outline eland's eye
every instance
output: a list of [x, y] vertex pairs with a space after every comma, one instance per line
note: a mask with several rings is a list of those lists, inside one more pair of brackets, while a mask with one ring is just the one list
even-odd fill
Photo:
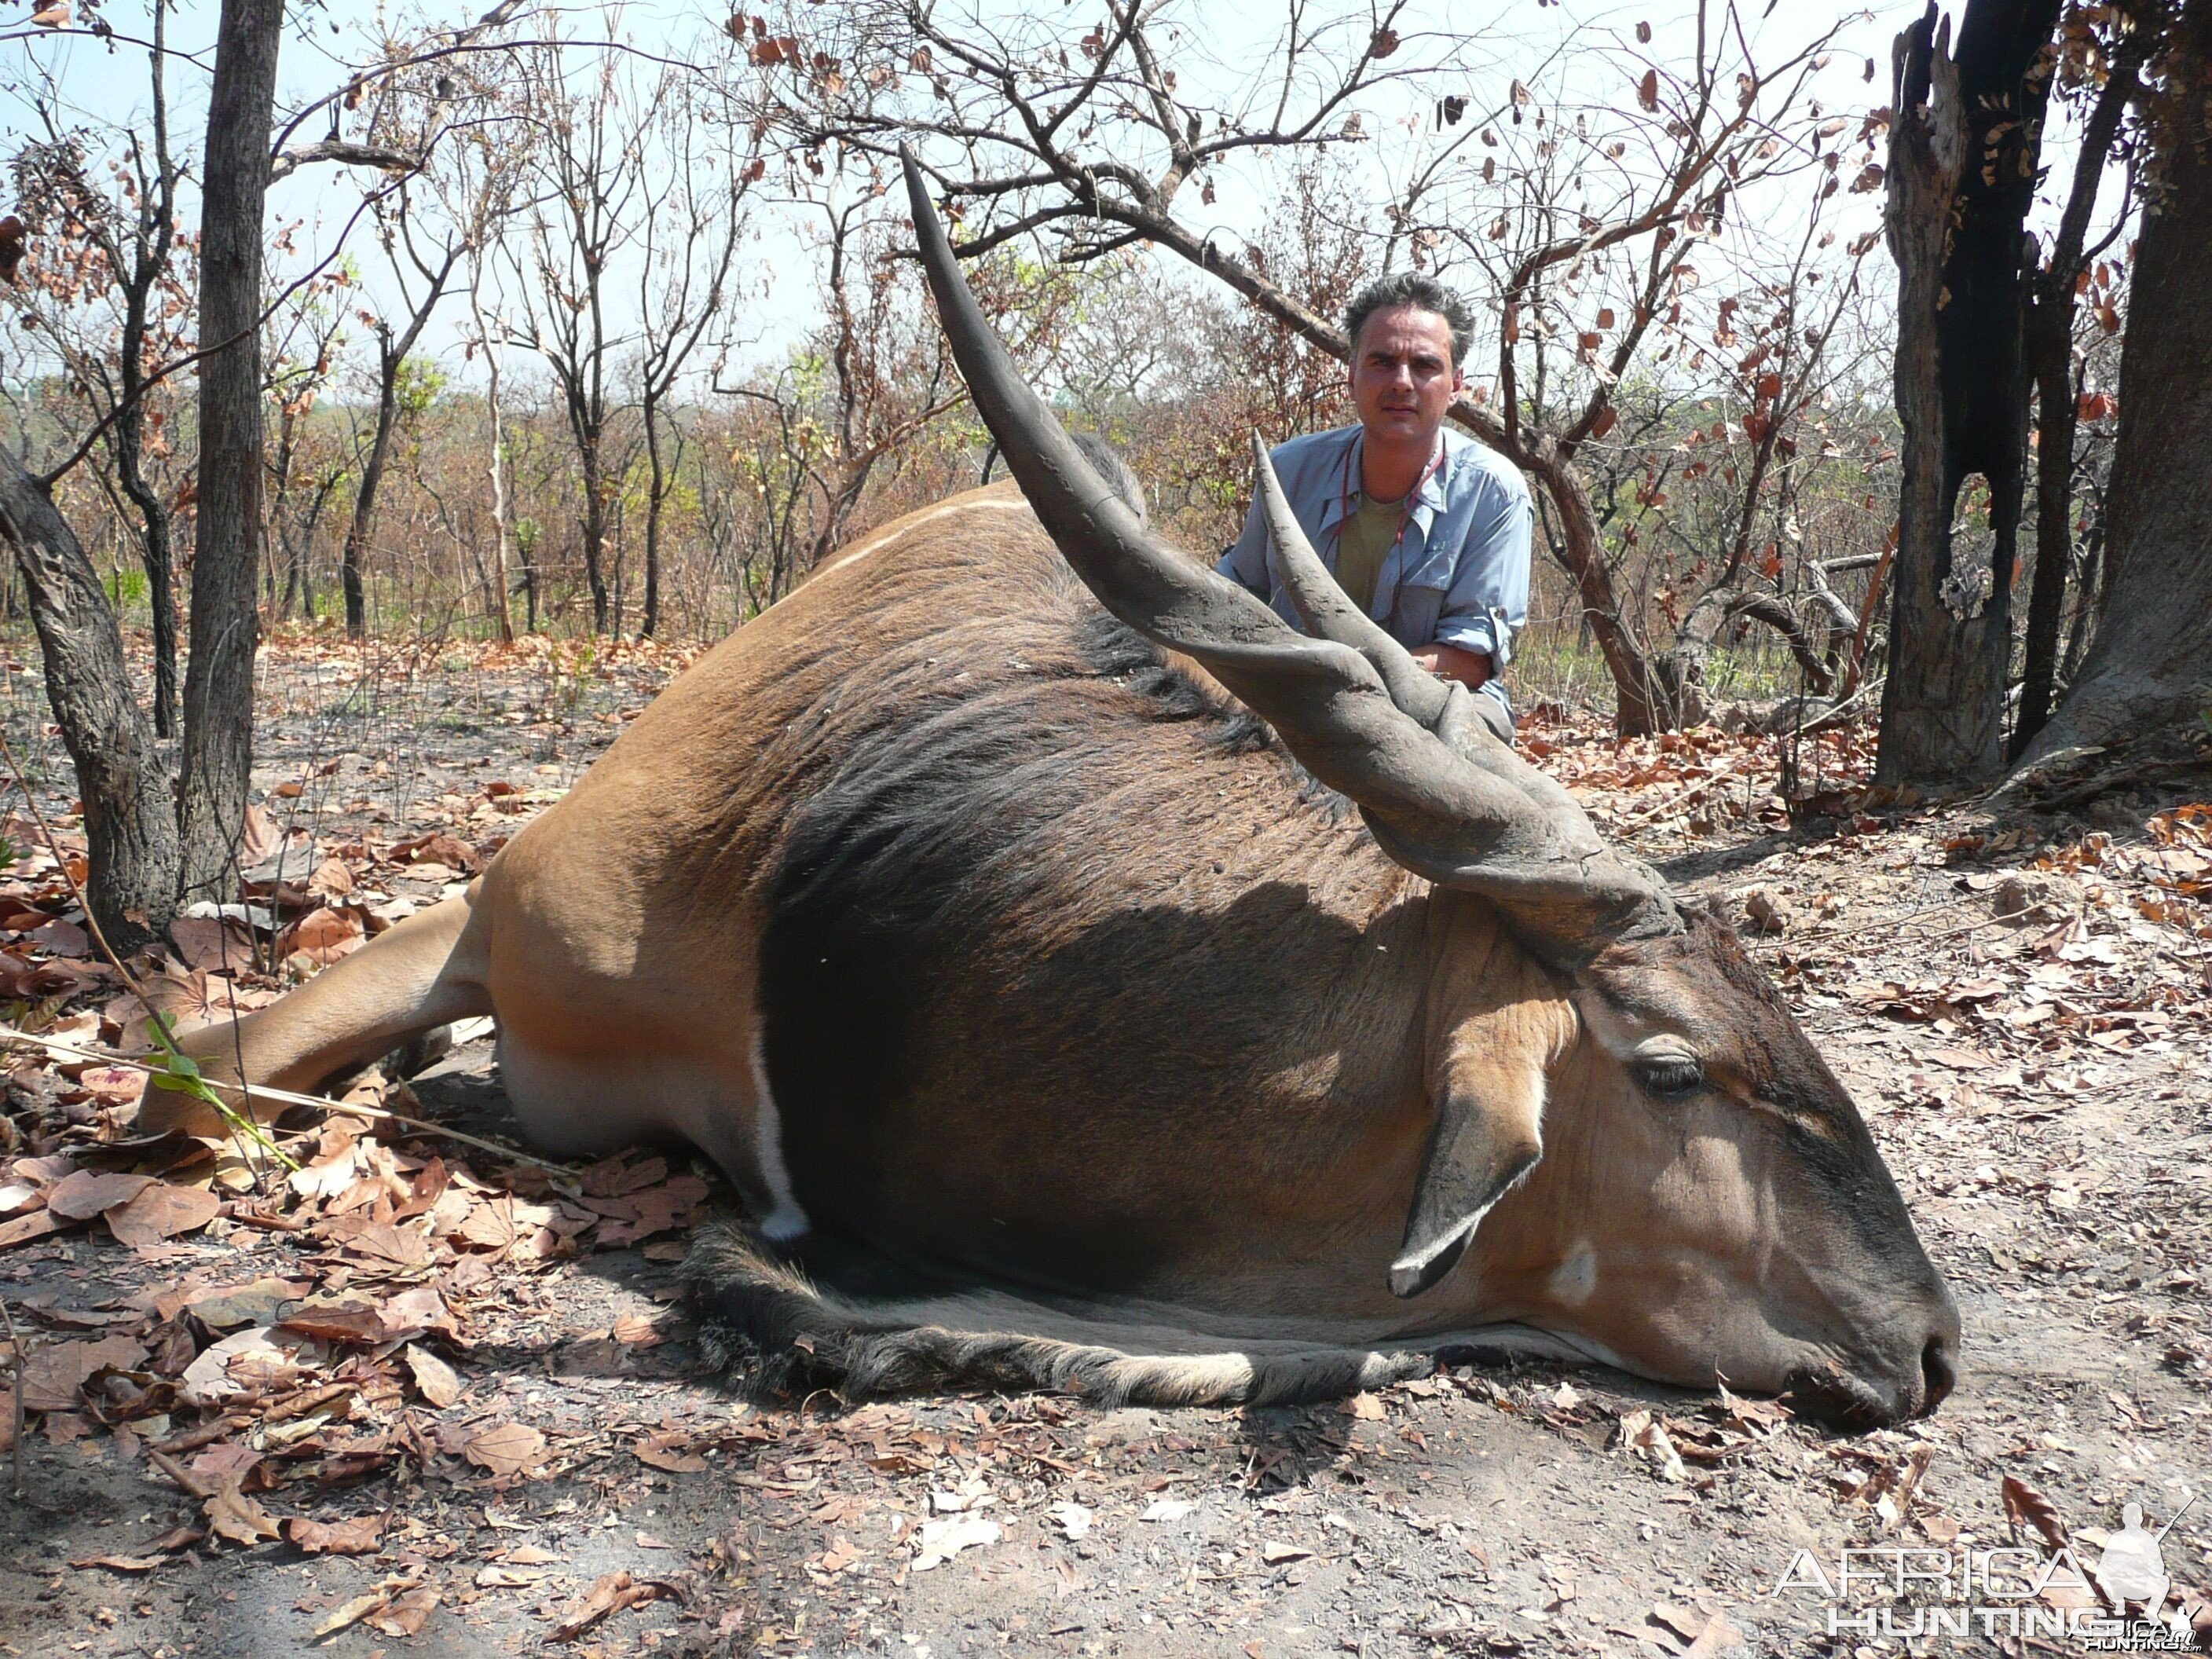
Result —
[[1660, 1098], [1679, 1098], [1698, 1091], [1705, 1081], [1703, 1068], [1697, 1060], [1689, 1056], [1670, 1055], [1644, 1060], [1637, 1066], [1641, 1081], [1650, 1094]]

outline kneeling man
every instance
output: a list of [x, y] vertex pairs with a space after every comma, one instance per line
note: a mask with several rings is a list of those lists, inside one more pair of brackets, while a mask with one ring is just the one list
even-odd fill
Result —
[[[1369, 285], [1352, 303], [1345, 323], [1352, 353], [1349, 384], [1359, 424], [1293, 439], [1272, 451], [1274, 465], [1300, 525], [1346, 592], [1435, 673], [1477, 689], [1485, 720], [1510, 742], [1514, 716], [1501, 677], [1527, 613], [1533, 507], [1519, 470], [1469, 436], [1445, 427], [1445, 413], [1465, 385], [1460, 364], [1471, 340], [1472, 316], [1458, 295], [1424, 275], [1406, 271]], [[1270, 575], [1265, 520], [1255, 501], [1240, 537], [1218, 567], [1297, 626], [1296, 608]]]

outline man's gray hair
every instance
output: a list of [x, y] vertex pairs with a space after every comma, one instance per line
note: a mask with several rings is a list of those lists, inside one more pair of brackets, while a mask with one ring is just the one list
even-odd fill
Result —
[[1454, 367], [1461, 366], [1472, 345], [1474, 325], [1473, 312], [1455, 291], [1425, 274], [1413, 270], [1400, 270], [1367, 285], [1353, 300], [1345, 317], [1347, 347], [1356, 357], [1360, 334], [1368, 320], [1379, 311], [1415, 307], [1444, 318], [1450, 331]]

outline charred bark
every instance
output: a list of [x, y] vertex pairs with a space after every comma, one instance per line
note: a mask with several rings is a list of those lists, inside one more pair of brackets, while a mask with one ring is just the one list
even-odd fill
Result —
[[[2078, 684], [2020, 759], [2029, 765], [2077, 746], [2107, 744], [2200, 717], [2212, 706], [2212, 310], [2204, 301], [2212, 276], [2212, 122], [2202, 95], [2172, 100], [2161, 169], [2147, 199], [2130, 291], [2120, 376], [2118, 428], [2107, 507], [2108, 591]], [[2172, 87], [2201, 88], [2212, 67], [2212, 0], [2189, 0], [2166, 78]]]
[[665, 502], [666, 470], [659, 443], [658, 409], [648, 405], [644, 415], [644, 434], [649, 468], [649, 489], [645, 537], [645, 591], [640, 637], [654, 637], [659, 625], [660, 575], [660, 535]]
[[2071, 366], [2077, 282], [2087, 263], [2084, 244], [2099, 186], [2128, 103], [2140, 89], [2140, 70], [2158, 31], [2138, 26], [2124, 37], [2085, 128], [2067, 203], [2047, 260], [2032, 280], [2027, 331], [2029, 369], [2034, 380], [2039, 406], [2036, 493], [2036, 561], [2025, 641], [2021, 699], [2009, 746], [2014, 757], [2023, 753], [2049, 719], [2058, 678], [2060, 635], [2073, 555], [2073, 480], [2078, 396]]
[[[1899, 544], [1877, 778], [1946, 787], [1980, 781], [1999, 774], [2011, 634], [2011, 593], [2024, 481], [2027, 404], [2023, 348], [2023, 228], [2032, 198], [2049, 66], [2042, 53], [2057, 21], [2057, 0], [1969, 0], [1954, 60], [1934, 6], [1898, 40], [1887, 216], [1890, 246], [1899, 268], [1899, 331], [1894, 391], [1903, 432]], [[1965, 483], [1978, 474], [1989, 489], [1987, 568], [1962, 557], [1955, 518]]]
[[76, 770], [88, 847], [88, 903], [94, 918], [115, 949], [126, 951], [165, 928], [175, 908], [179, 854], [176, 815], [153, 733], [136, 702], [119, 629], [93, 564], [43, 483], [27, 474], [13, 453], [0, 446], [0, 532], [14, 549], [41, 648], [48, 699]]
[[611, 595], [605, 573], [604, 554], [609, 521], [607, 490], [604, 477], [600, 433], [594, 427], [586, 437], [580, 429], [579, 439], [584, 495], [580, 525], [586, 580], [592, 603], [594, 634], [609, 633], [612, 617]]

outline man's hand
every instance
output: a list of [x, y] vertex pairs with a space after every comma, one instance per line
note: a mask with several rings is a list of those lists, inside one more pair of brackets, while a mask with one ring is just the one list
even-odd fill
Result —
[[1480, 688], [1492, 676], [1492, 659], [1488, 653], [1472, 652], [1438, 641], [1411, 653], [1417, 664], [1439, 678], [1459, 682], [1472, 690]]

